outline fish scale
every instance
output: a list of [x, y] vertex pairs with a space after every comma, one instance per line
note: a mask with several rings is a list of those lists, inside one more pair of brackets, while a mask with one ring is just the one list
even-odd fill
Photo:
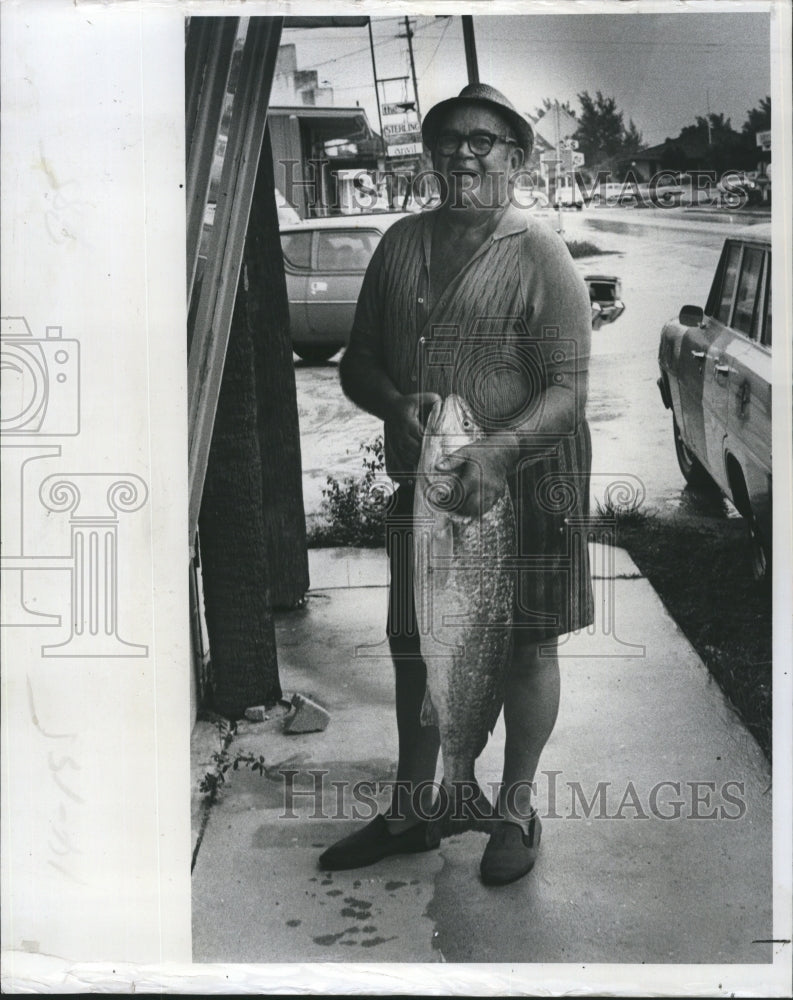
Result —
[[456, 493], [454, 475], [437, 469], [438, 460], [466, 445], [486, 438], [483, 430], [478, 426], [466, 402], [453, 394], [435, 405], [427, 422], [419, 465], [414, 508], [414, 594], [419, 624], [422, 657], [427, 667], [427, 689], [421, 721], [439, 725], [444, 773], [444, 785], [451, 805], [441, 826], [445, 833], [478, 825], [473, 815], [461, 820], [462, 801], [473, 801], [481, 814], [490, 813], [489, 801], [476, 782], [474, 766], [498, 718], [503, 702], [504, 680], [511, 653], [511, 630], [514, 595], [514, 574], [508, 566], [515, 553], [515, 514], [506, 481], [500, 498], [480, 518], [460, 516], [453, 511]]

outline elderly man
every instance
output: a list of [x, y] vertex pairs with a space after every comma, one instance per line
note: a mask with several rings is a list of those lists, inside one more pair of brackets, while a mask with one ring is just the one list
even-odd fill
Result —
[[[586, 546], [572, 546], [568, 523], [587, 514], [590, 441], [584, 411], [591, 326], [589, 295], [561, 238], [511, 203], [512, 180], [531, 152], [533, 137], [530, 125], [501, 93], [485, 84], [474, 84], [428, 111], [422, 133], [443, 187], [441, 207], [400, 221], [385, 234], [372, 259], [361, 290], [350, 344], [341, 363], [341, 383], [350, 400], [384, 421], [386, 469], [399, 485], [390, 515], [391, 590], [387, 631], [396, 674], [396, 710], [399, 745], [397, 787], [432, 787], [439, 750], [438, 728], [420, 724], [427, 670], [421, 658], [412, 597], [411, 558], [406, 549], [415, 475], [426, 416], [434, 401], [454, 392], [476, 408], [488, 433], [484, 445], [459, 450], [448, 463], [463, 483], [462, 513], [477, 515], [490, 507], [506, 474], [517, 513], [519, 555], [526, 559], [516, 587], [513, 656], [507, 668], [504, 707], [506, 734], [503, 779], [497, 804], [499, 813], [480, 864], [482, 880], [490, 885], [511, 882], [532, 869], [540, 842], [540, 820], [529, 799], [538, 761], [557, 717], [560, 686], [556, 639], [593, 621], [592, 597]], [[348, 869], [370, 864], [390, 855], [423, 851], [438, 846], [436, 826], [426, 820], [426, 802], [395, 795], [391, 810], [327, 849], [319, 859], [323, 869]]]

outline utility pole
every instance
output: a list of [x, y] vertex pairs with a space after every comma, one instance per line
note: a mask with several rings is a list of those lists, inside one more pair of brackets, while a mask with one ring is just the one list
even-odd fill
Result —
[[371, 18], [368, 18], [368, 27], [373, 74], [374, 81], [376, 102], [377, 108], [381, 139], [385, 147], [385, 138], [383, 135], [383, 129], [379, 90], [375, 59]]
[[407, 37], [412, 79], [414, 88], [415, 106], [416, 114], [419, 125], [421, 125], [421, 119], [418, 92], [417, 81], [412, 43], [413, 32], [410, 26], [410, 21], [408, 16], [404, 17], [406, 35], [397, 37]]
[[706, 89], [707, 128], [708, 130], [708, 146], [710, 147], [712, 144], [711, 121], [710, 113], [709, 94], [709, 89]]
[[560, 123], [560, 111], [558, 99], [554, 101], [556, 150], [555, 177], [556, 175], [555, 197], [557, 198], [558, 216], [559, 227], [558, 232], [562, 237], [564, 233], [562, 207], [562, 202], [559, 197], [559, 183], [561, 172], [561, 146]]
[[473, 19], [472, 15], [461, 15], [468, 77], [469, 84], [480, 83], [479, 76], [478, 65], [474, 32]]

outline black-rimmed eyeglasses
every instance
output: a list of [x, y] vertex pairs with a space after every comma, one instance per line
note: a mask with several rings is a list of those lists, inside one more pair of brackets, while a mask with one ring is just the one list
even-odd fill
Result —
[[452, 131], [442, 131], [437, 135], [436, 148], [441, 155], [449, 156], [455, 154], [462, 143], [466, 142], [472, 154], [476, 156], [484, 156], [490, 153], [496, 141], [500, 141], [510, 144], [517, 145], [517, 141], [511, 137], [498, 135], [484, 131], [476, 131], [466, 135]]

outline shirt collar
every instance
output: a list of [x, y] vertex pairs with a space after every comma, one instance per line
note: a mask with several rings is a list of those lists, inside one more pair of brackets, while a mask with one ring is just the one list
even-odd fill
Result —
[[510, 203], [507, 207], [492, 234], [492, 239], [494, 240], [524, 232], [528, 227], [528, 221], [525, 211]]
[[[509, 236], [524, 232], [528, 229], [528, 219], [525, 211], [510, 203], [508, 204], [495, 229], [489, 238], [490, 242]], [[422, 241], [425, 253], [425, 259], [429, 261], [433, 218], [438, 209], [422, 213]]]

